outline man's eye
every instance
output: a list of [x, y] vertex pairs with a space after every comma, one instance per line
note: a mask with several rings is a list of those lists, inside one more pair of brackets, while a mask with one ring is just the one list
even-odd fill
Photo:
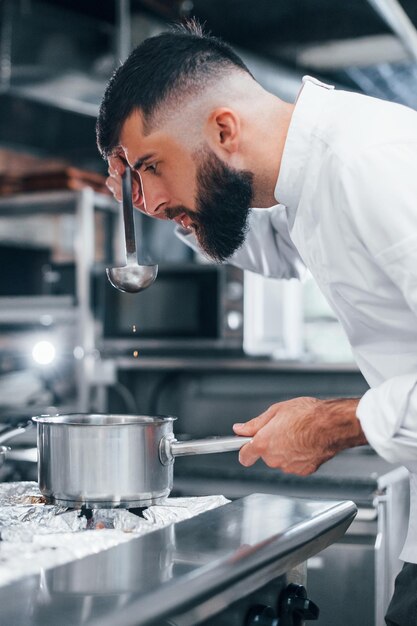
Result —
[[144, 170], [145, 172], [149, 170], [150, 171], [155, 174], [157, 170], [157, 164], [149, 164], [144, 166]]

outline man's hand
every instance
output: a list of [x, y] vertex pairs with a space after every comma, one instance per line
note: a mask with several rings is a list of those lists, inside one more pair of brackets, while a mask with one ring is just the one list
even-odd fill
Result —
[[[119, 156], [115, 155], [108, 158], [108, 169], [109, 175], [106, 181], [106, 185], [113, 194], [116, 199], [120, 202], [122, 201], [121, 176], [123, 175], [127, 165], [126, 161], [121, 155]], [[132, 170], [132, 195], [133, 205], [140, 210], [144, 210], [144, 202], [140, 177], [136, 171]]]
[[246, 466], [252, 466], [260, 457], [269, 467], [278, 468], [289, 474], [307, 475], [313, 472], [323, 463], [345, 448], [366, 444], [366, 439], [356, 415], [356, 409], [359, 399], [320, 400], [309, 397], [301, 397], [273, 405], [262, 414], [244, 424], [235, 424], [233, 428], [236, 435], [253, 437], [251, 442], [242, 447], [239, 457], [240, 462]]

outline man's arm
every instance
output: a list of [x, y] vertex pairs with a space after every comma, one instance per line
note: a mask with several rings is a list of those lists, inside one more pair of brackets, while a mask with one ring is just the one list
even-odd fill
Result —
[[239, 459], [244, 466], [251, 466], [259, 459], [263, 460], [268, 466], [299, 475], [306, 475], [312, 473], [323, 463], [344, 449], [360, 445], [365, 445], [367, 441], [356, 414], [359, 399], [341, 399], [321, 400], [309, 397], [301, 397], [272, 405], [264, 413], [244, 424], [234, 424], [234, 430], [237, 435], [253, 437], [252, 441], [241, 449]]
[[356, 414], [370, 444], [380, 456], [393, 463], [401, 463], [417, 469], [417, 364], [415, 347], [417, 339], [417, 178], [416, 174], [417, 158], [417, 113], [402, 108], [403, 120], [398, 109], [398, 131], [403, 133], [403, 140], [370, 146], [361, 152], [343, 174], [343, 184], [345, 193], [352, 201], [349, 206], [350, 216], [360, 239], [377, 265], [394, 287], [386, 291], [383, 286], [376, 286], [376, 290], [381, 289], [382, 304], [386, 305], [387, 292], [391, 300], [391, 307], [386, 314], [386, 333], [365, 346], [365, 357], [371, 364], [378, 359], [386, 359], [385, 368], [387, 379], [379, 384], [373, 384], [360, 400]]

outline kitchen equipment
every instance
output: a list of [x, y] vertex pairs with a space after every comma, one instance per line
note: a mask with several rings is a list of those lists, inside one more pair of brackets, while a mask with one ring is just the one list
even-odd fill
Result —
[[[142, 554], [141, 566], [135, 558], [125, 572], [103, 569], [100, 576], [87, 580], [82, 572], [85, 557], [162, 528], [166, 530], [163, 544], [155, 545], [152, 551], [156, 559], [163, 567], [161, 575], [155, 579], [155, 584], [163, 582], [170, 573], [173, 566], [172, 553], [175, 542], [175, 532], [173, 524], [227, 504], [228, 500], [219, 495], [200, 498], [167, 498], [161, 504], [143, 509], [64, 509], [60, 506], [46, 505], [36, 482], [28, 481], [0, 482], [0, 512], [2, 540], [2, 557], [0, 561], [0, 588], [31, 573], [40, 573], [63, 563], [62, 547], [65, 549], [64, 562], [74, 562], [74, 569], [61, 576], [57, 575], [58, 580], [53, 586], [53, 591], [65, 593], [96, 595], [134, 590], [134, 581], [140, 578], [142, 565], [147, 559], [147, 553]], [[180, 552], [176, 557], [177, 563], [201, 563], [205, 559], [205, 554], [187, 553]], [[48, 541], [39, 546], [39, 535], [48, 535]], [[118, 581], [115, 587], [115, 575]]]
[[7, 452], [11, 449], [10, 448], [6, 446], [0, 446], [0, 467], [5, 463], [6, 459]]
[[[256, 491], [307, 498], [337, 500], [348, 499], [354, 501], [358, 507], [358, 513], [346, 536], [329, 547], [308, 562], [308, 591], [321, 608], [320, 626], [381, 626], [394, 589], [394, 581], [402, 566], [399, 556], [406, 536], [409, 512], [409, 477], [406, 468], [389, 464], [368, 447], [358, 447], [341, 453], [323, 465], [312, 476], [300, 477], [269, 468], [259, 463], [250, 468], [243, 468], [232, 455], [216, 459], [216, 463], [209, 457], [195, 458], [192, 466], [187, 458], [179, 459], [175, 469], [174, 490], [178, 493], [201, 496], [218, 492], [231, 499], [240, 498]], [[275, 380], [275, 388], [291, 385], [287, 382]], [[304, 379], [302, 388], [310, 390], [309, 383]], [[216, 413], [216, 407], [212, 405], [212, 414]], [[298, 390], [291, 386], [292, 392], [296, 394]], [[352, 604], [352, 598], [358, 599]]]
[[16, 424], [7, 426], [0, 434], [0, 468], [5, 462], [7, 457], [7, 453], [11, 450], [10, 447], [1, 445], [19, 434], [23, 434], [26, 430], [32, 426], [32, 421], [28, 421], [20, 424]]
[[244, 280], [244, 303], [243, 348], [245, 353], [251, 356], [265, 356], [269, 355], [279, 359], [301, 359], [303, 355], [303, 284], [298, 280], [276, 279], [263, 276], [249, 271], [245, 271]]
[[0, 265], [2, 269], [2, 278], [0, 286], [0, 296], [20, 296], [25, 295], [29, 296], [42, 294], [44, 285], [43, 282], [43, 267], [51, 262], [51, 250], [46, 247], [37, 246], [32, 244], [14, 244], [1, 242], [0, 247]]
[[158, 265], [138, 265], [137, 258], [133, 212], [131, 176], [131, 170], [127, 166], [122, 177], [122, 202], [126, 252], [126, 265], [122, 267], [106, 268], [107, 275], [110, 282], [115, 288], [128, 293], [136, 293], [145, 289], [151, 285], [156, 279], [158, 269]]
[[32, 420], [28, 420], [17, 424], [13, 424], [9, 425], [0, 432], [0, 445], [8, 441], [14, 437], [21, 434], [25, 433], [28, 429], [32, 427]]
[[243, 336], [243, 271], [233, 266], [205, 263], [159, 263], [158, 278], [152, 290], [128, 295], [112, 288], [101, 271], [96, 278], [96, 288], [95, 311], [103, 326], [103, 343], [100, 347], [100, 352], [127, 353], [131, 355], [133, 351], [141, 348], [194, 350], [211, 349], [242, 350]]
[[243, 437], [224, 437], [178, 442], [173, 436], [173, 423], [176, 418], [169, 416], [144, 416], [89, 414], [73, 414], [69, 415], [33, 417], [38, 427], [38, 467], [39, 487], [47, 502], [75, 508], [85, 507], [94, 508], [120, 507], [125, 508], [145, 507], [159, 502], [170, 494], [173, 482], [173, 461], [176, 456], [213, 453], [237, 450], [252, 439]]
[[411, 58], [417, 62], [417, 33], [413, 23], [397, 0], [368, 0], [369, 3], [398, 37]]
[[[0, 623], [9, 625], [42, 626], [73, 626], [78, 623], [87, 626], [196, 626], [251, 626], [278, 623], [283, 626], [300, 626], [317, 611], [301, 586], [306, 584], [305, 561], [341, 537], [355, 516], [356, 508], [352, 502], [332, 502], [276, 496], [268, 494], [255, 494], [159, 529], [155, 526], [145, 534], [136, 537], [131, 534], [112, 548], [105, 536], [124, 534], [117, 531], [57, 532], [52, 523], [50, 532], [41, 524], [27, 523], [29, 531], [11, 546], [12, 533], [7, 538], [10, 542], [2, 544], [3, 556], [11, 556], [11, 564], [6, 573], [13, 572], [13, 565], [26, 563], [25, 575], [5, 584], [0, 580]], [[95, 543], [97, 549], [77, 562], [77, 555], [63, 563], [72, 547], [87, 542]], [[46, 567], [40, 568], [26, 555], [34, 553], [34, 544]], [[26, 540], [34, 533], [43, 535], [43, 541], [33, 542]], [[66, 549], [51, 550], [51, 545], [61, 546]], [[61, 511], [51, 522], [66, 515]], [[0, 505], [2, 520], [5, 511]], [[97, 545], [106, 540], [107, 546]]]
[[[368, 0], [369, 3], [398, 38], [404, 49], [406, 55], [400, 53], [400, 58], [387, 52], [385, 57], [380, 58], [379, 62], [375, 61], [370, 64], [358, 63], [344, 67], [342, 71], [335, 73], [334, 78], [339, 84], [346, 83], [346, 78], [351, 87], [357, 87], [367, 95], [385, 100], [399, 103], [415, 109], [417, 108], [416, 64], [417, 58], [417, 32], [413, 22], [397, 0]], [[366, 56], [361, 61], [366, 62]]]
[[[138, 581], [143, 573], [143, 564], [147, 559], [147, 554], [151, 553], [153, 558], [161, 565], [148, 574], [154, 578], [149, 582], [154, 588], [170, 579], [175, 562], [181, 563], [192, 561], [192, 557], [197, 558], [195, 554], [180, 554], [176, 559], [175, 550], [175, 524], [171, 524], [161, 528], [160, 535], [147, 529], [142, 532], [150, 534], [148, 551], [139, 555], [139, 550], [136, 550], [136, 558], [131, 560], [129, 566], [117, 571], [107, 560], [103, 559], [99, 577], [90, 577], [90, 573], [86, 571], [84, 559], [74, 559], [67, 568], [53, 569], [45, 572], [45, 578], [49, 593], [60, 595], [63, 599], [68, 598], [76, 601], [77, 597], [88, 595], [104, 597], [108, 594], [125, 593], [134, 592]], [[199, 561], [205, 560], [200, 557]], [[161, 542], [161, 534], [163, 538]]]

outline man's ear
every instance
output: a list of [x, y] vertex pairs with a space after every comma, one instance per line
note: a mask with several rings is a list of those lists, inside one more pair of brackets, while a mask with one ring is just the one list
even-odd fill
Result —
[[240, 141], [241, 123], [239, 115], [232, 109], [223, 107], [213, 110], [207, 120], [206, 129], [206, 138], [212, 150], [220, 156], [222, 154], [229, 158], [238, 151]]

